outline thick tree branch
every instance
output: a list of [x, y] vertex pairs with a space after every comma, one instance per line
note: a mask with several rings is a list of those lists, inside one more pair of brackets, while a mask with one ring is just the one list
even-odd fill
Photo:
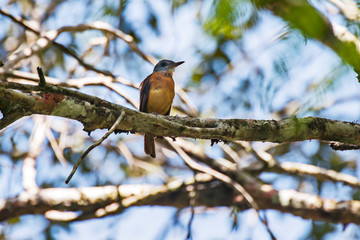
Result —
[[[176, 180], [160, 186], [148, 185], [131, 185], [73, 188], [57, 188], [41, 189], [35, 194], [24, 192], [18, 196], [7, 200], [0, 200], [0, 221], [6, 220], [26, 214], [42, 214], [55, 221], [75, 221], [102, 217], [120, 213], [127, 208], [134, 206], [154, 205], [161, 206], [170, 206], [178, 208], [188, 207], [189, 192], [194, 183], [193, 178], [186, 181]], [[275, 190], [270, 185], [258, 183], [256, 187], [250, 183], [245, 183], [245, 187], [254, 198], [260, 209], [274, 209], [292, 214], [303, 218], [345, 224], [351, 223], [360, 224], [360, 201], [337, 201], [329, 199], [324, 199], [316, 195], [301, 193], [294, 190]], [[243, 210], [249, 206], [244, 202], [244, 198], [231, 188], [220, 182], [213, 180], [208, 174], [197, 174], [198, 193], [197, 206], [213, 207], [220, 206], [238, 206]], [[74, 213], [63, 216], [60, 213], [69, 211]]]
[[[7, 115], [14, 115], [18, 118], [35, 114], [52, 115], [80, 121], [84, 126], [85, 131], [90, 132], [97, 129], [110, 128], [121, 112], [125, 111], [125, 117], [116, 130], [126, 132], [150, 133], [159, 136], [186, 137], [201, 139], [214, 139], [226, 141], [242, 140], [247, 141], [289, 142], [313, 139], [328, 141], [336, 141], [349, 144], [360, 145], [360, 124], [312, 117], [300, 118], [293, 117], [278, 121], [272, 120], [226, 119], [211, 119], [156, 115], [139, 112], [106, 101], [99, 98], [68, 89], [47, 85], [43, 87], [3, 82], [0, 85], [0, 108], [6, 121]], [[29, 92], [33, 91], [41, 92], [41, 95], [30, 95], [9, 89], [16, 89]], [[4, 129], [6, 123], [0, 119], [0, 127]]]

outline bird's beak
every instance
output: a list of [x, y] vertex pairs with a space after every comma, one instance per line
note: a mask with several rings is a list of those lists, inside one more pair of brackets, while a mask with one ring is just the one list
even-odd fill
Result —
[[186, 61], [179, 61], [181, 62], [177, 62], [173, 64], [172, 68], [175, 68], [180, 65], [184, 63]]

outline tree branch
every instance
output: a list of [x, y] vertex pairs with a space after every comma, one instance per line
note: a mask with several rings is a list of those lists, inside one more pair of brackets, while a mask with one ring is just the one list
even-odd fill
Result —
[[284, 162], [276, 164], [276, 165], [264, 170], [277, 173], [288, 174], [299, 176], [299, 175], [306, 176], [310, 176], [314, 177], [319, 180], [326, 180], [336, 182], [341, 182], [346, 185], [358, 188], [360, 184], [359, 180], [355, 177], [348, 174], [340, 173], [336, 171], [330, 169], [326, 169], [316, 166], [308, 164], [293, 162]]
[[[134, 206], [143, 206], [147, 205], [168, 206], [179, 208], [188, 207], [189, 190], [194, 185], [194, 177], [185, 181], [179, 180], [174, 180], [166, 184], [158, 186], [152, 185], [129, 185], [75, 188], [55, 188], [41, 189], [35, 194], [24, 192], [13, 198], [6, 200], [0, 200], [0, 221], [6, 220], [26, 214], [42, 214], [56, 221], [72, 221], [85, 220], [91, 218], [98, 218], [110, 215], [119, 214], [127, 208]], [[260, 209], [273, 209], [293, 214], [302, 218], [346, 224], [351, 223], [360, 224], [360, 201], [337, 201], [330, 199], [324, 199], [316, 195], [301, 193], [294, 190], [275, 190], [270, 185], [262, 184], [252, 188], [251, 183], [245, 183], [245, 187], [254, 198]], [[212, 207], [223, 206], [238, 206], [242, 209], [247, 209], [248, 205], [244, 202], [244, 198], [226, 184], [216, 181], [208, 174], [197, 174], [196, 179], [198, 186], [198, 193], [197, 202], [198, 206]], [[59, 212], [67, 212], [67, 218], [54, 214], [54, 210]]]
[[[211, 119], [156, 115], [139, 112], [106, 101], [96, 97], [68, 89], [48, 85], [44, 87], [4, 82], [0, 82], [0, 109], [4, 116], [16, 114], [18, 118], [35, 114], [52, 115], [76, 120], [82, 123], [85, 131], [90, 132], [97, 129], [110, 128], [123, 110], [126, 116], [117, 128], [117, 132], [127, 132], [150, 133], [157, 136], [186, 137], [201, 139], [213, 139], [225, 141], [241, 140], [246, 141], [262, 141], [282, 143], [315, 139], [326, 141], [336, 141], [348, 144], [360, 145], [360, 124], [312, 117], [300, 118], [293, 117], [278, 121], [272, 120], [228, 119]], [[40, 91], [43, 95], [30, 95], [9, 89], [16, 89], [29, 92], [34, 91]], [[3, 129], [6, 122], [1, 121], [0, 125]]]
[[80, 24], [76, 26], [64, 26], [57, 30], [53, 30], [43, 33], [40, 32], [33, 28], [23, 19], [12, 15], [7, 11], [3, 9], [0, 9], [0, 14], [11, 19], [14, 22], [18, 24], [37, 35], [41, 36], [33, 45], [15, 55], [10, 56], [8, 61], [5, 64], [4, 68], [8, 69], [21, 60], [28, 57], [37, 52], [48, 47], [52, 43], [59, 48], [65, 53], [75, 58], [80, 64], [86, 68], [94, 71], [108, 76], [115, 77], [108, 71], [98, 69], [91, 65], [86, 63], [72, 50], [55, 41], [55, 40], [61, 33], [66, 32], [80, 32], [88, 30], [98, 30], [106, 32], [111, 34], [122, 40], [136, 53], [145, 60], [155, 65], [157, 61], [154, 57], [145, 54], [139, 49], [132, 36], [128, 35], [117, 29], [113, 27], [107, 23], [98, 21], [90, 24]]

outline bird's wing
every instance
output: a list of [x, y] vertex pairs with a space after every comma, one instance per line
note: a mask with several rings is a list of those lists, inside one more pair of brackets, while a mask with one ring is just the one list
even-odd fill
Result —
[[147, 103], [148, 101], [151, 84], [150, 82], [151, 76], [150, 74], [149, 76], [144, 79], [140, 86], [141, 87], [140, 92], [140, 103], [139, 110], [142, 112], [147, 112]]

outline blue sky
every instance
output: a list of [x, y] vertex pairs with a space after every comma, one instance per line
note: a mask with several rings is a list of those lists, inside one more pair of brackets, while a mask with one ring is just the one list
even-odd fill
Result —
[[[279, 41], [276, 37], [286, 29], [286, 23], [268, 12], [262, 12], [258, 25], [245, 33], [241, 43], [226, 44], [225, 50], [231, 57], [235, 68], [226, 73], [218, 85], [211, 80], [203, 81], [199, 87], [188, 87], [188, 95], [204, 117], [273, 119], [272, 110], [280, 109], [289, 101], [296, 100], [302, 107], [295, 113], [300, 117], [315, 114], [321, 117], [351, 121], [358, 119], [360, 114], [359, 101], [360, 88], [351, 69], [340, 64], [340, 60], [331, 50], [312, 40], [303, 41], [298, 34], [291, 32], [286, 41]], [[205, 1], [199, 11], [199, 1], [191, 1], [171, 14], [171, 6], [167, 0], [143, 1], [130, 1], [124, 16], [141, 40], [140, 48], [151, 55], [186, 62], [174, 73], [177, 87], [187, 86], [190, 81], [192, 71], [204, 61], [200, 53], [211, 53], [216, 47], [216, 41], [206, 33], [197, 19], [204, 20], [208, 16], [212, 1]], [[55, 239], [158, 239], [169, 226], [165, 239], [184, 239], [187, 231], [186, 227], [190, 217], [189, 209], [180, 214], [179, 224], [174, 226], [173, 222], [176, 209], [169, 207], [140, 207], [129, 209], [120, 215], [70, 224], [70, 229], [66, 230], [61, 227], [53, 227], [51, 231]], [[237, 230], [231, 230], [232, 222], [230, 216], [231, 209], [221, 207], [204, 211], [200, 208], [192, 226], [194, 239], [270, 239], [266, 230], [251, 210], [239, 214], [239, 226]], [[89, 155], [86, 160], [92, 171], [86, 175], [76, 174], [71, 182], [76, 186], [92, 186], [97, 180], [118, 183], [161, 183], [161, 179], [155, 175], [145, 178], [125, 179], [125, 174], [116, 171], [118, 164], [126, 162], [115, 155], [107, 156], [104, 148], [100, 147]], [[103, 17], [101, 11], [102, 1], [94, 1], [89, 9], [85, 1], [75, 0], [65, 2], [45, 24], [46, 30], [56, 29], [62, 26], [93, 22], [98, 20], [105, 21], [117, 27], [117, 17]], [[312, 223], [301, 218], [271, 210], [266, 211], [271, 229], [278, 239], [302, 239], [307, 235]], [[108, 70], [139, 84], [152, 70], [152, 65], [135, 56], [130, 63], [120, 61], [111, 54], [98, 62], [96, 66]], [[52, 157], [52, 151], [44, 146], [44, 151], [38, 156], [38, 171], [37, 182], [42, 183], [50, 182], [59, 187], [65, 187], [64, 180], [71, 169], [71, 165], [63, 166], [57, 162], [49, 161]], [[41, 216], [23, 216], [20, 223], [13, 226], [2, 224], [0, 229], [5, 229], [12, 239], [41, 239], [45, 237], [41, 234], [49, 223]], [[14, 196], [22, 191], [21, 180], [21, 161], [14, 163], [0, 154], [1, 173], [0, 181], [8, 183], [0, 186], [0, 194], [2, 198]], [[11, 149], [10, 139], [13, 135], [20, 151], [27, 151], [29, 142], [26, 134], [18, 129], [32, 129], [33, 123], [30, 118], [16, 124], [1, 135], [3, 147]], [[298, 149], [278, 158], [281, 161], [295, 161], [308, 163], [308, 158], [319, 149], [319, 143], [314, 141], [301, 143], [295, 143], [293, 147]], [[86, 87], [80, 91], [98, 96], [107, 100], [130, 107], [122, 98], [107, 89], [98, 87]], [[339, 185], [327, 184], [323, 190], [321, 196], [339, 199], [349, 199], [350, 189]], [[274, 186], [278, 189], [296, 188], [299, 182], [290, 177], [275, 178], [274, 174], [264, 174], [263, 179], [275, 179]], [[117, 142], [121, 137], [130, 142], [129, 148], [136, 153], [142, 153], [142, 137], [113, 135], [106, 142]], [[89, 143], [80, 123], [71, 123], [75, 134], [81, 140], [71, 139], [80, 151]], [[358, 227], [350, 224], [344, 232], [338, 224], [336, 233], [325, 239], [352, 239], [354, 232], [358, 232]], [[90, 38], [103, 35], [95, 30], [76, 34], [76, 44], [80, 46], [79, 51], [86, 47]], [[288, 71], [286, 76], [277, 76], [274, 70], [273, 61], [281, 59], [288, 63]], [[155, 34], [146, 23], [149, 15], [149, 5], [158, 18], [159, 34]], [[249, 100], [254, 106], [250, 109], [239, 107], [232, 109], [224, 98], [228, 95], [241, 106], [243, 100]], [[317, 84], [323, 84], [333, 72], [339, 73], [330, 89], [315, 88], [308, 90]], [[244, 96], [238, 89], [240, 83], [248, 78], [253, 89]], [[65, 79], [69, 73], [57, 67], [49, 72], [54, 77]], [[338, 153], [344, 160], [353, 159], [358, 162], [358, 151]], [[211, 148], [208, 142], [200, 141], [212, 156], [220, 156], [221, 152], [217, 147]], [[72, 41], [69, 34], [63, 34], [57, 40], [65, 45]], [[125, 52], [128, 46], [119, 40], [114, 43], [121, 53]], [[49, 124], [60, 126], [66, 120], [49, 117]], [[75, 77], [95, 75], [90, 72], [85, 73], [79, 66], [75, 72]], [[138, 100], [138, 91], [120, 86], [127, 91], [133, 99]], [[260, 80], [253, 76], [258, 67], [264, 70], [264, 78]], [[313, 113], [310, 107], [331, 106], [322, 111]], [[68, 70], [76, 65], [76, 61], [66, 57]], [[168, 159], [176, 165], [183, 166], [182, 160], [177, 157]], [[178, 171], [175, 175], [180, 178], [186, 178], [191, 173]], [[95, 48], [88, 61], [94, 60], [101, 49]], [[100, 138], [105, 131], [95, 131], [91, 136], [95, 139]], [[19, 15], [19, 9], [15, 6], [9, 9], [12, 14]], [[333, 105], [333, 102], [341, 100], [347, 97], [354, 99]], [[39, 6], [45, 7], [50, 1], [38, 1]], [[177, 96], [174, 101], [174, 105], [182, 105]], [[9, 21], [0, 16], [0, 22], [4, 22], [8, 25]], [[246, 56], [239, 51], [240, 47], [246, 50]], [[0, 6], [4, 6], [8, 1], [2, 0]], [[117, 1], [106, 1], [116, 5]], [[1, 36], [6, 32], [0, 29]], [[261, 149], [264, 144], [257, 143]], [[220, 61], [217, 66], [222, 70]], [[313, 185], [308, 185], [308, 189], [312, 189]]]

